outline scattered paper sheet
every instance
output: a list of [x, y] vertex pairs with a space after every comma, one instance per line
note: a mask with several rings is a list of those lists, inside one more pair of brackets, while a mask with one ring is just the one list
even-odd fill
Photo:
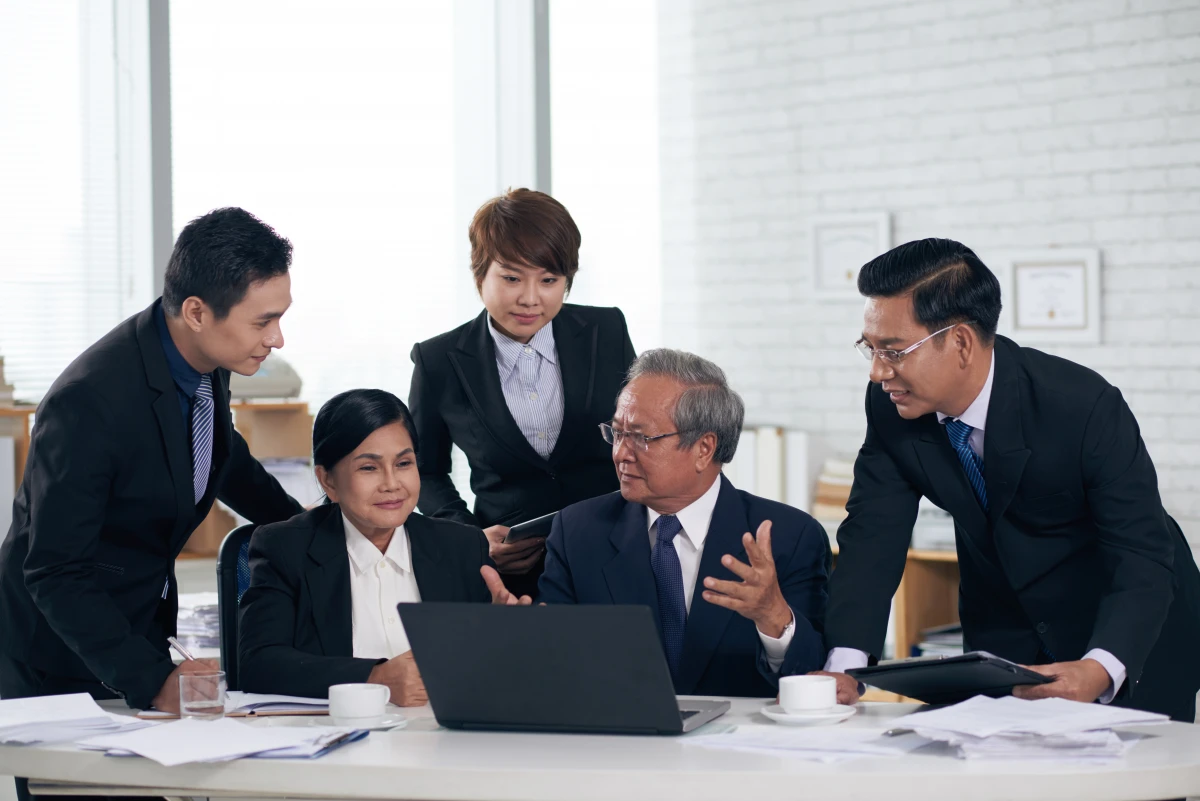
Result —
[[681, 741], [687, 744], [722, 749], [776, 754], [829, 763], [864, 757], [883, 757], [903, 755], [929, 744], [929, 740], [914, 734], [885, 736], [882, 729], [856, 728], [829, 728], [821, 727], [794, 729], [778, 726], [742, 725], [730, 732], [689, 737]]
[[167, 766], [196, 762], [217, 762], [255, 755], [296, 757], [316, 755], [338, 738], [351, 736], [356, 733], [352, 729], [328, 727], [256, 727], [234, 720], [224, 718], [216, 720], [186, 719], [157, 725], [152, 731], [144, 730], [88, 738], [77, 743], [84, 749], [105, 751], [119, 754], [130, 753], [148, 758]]

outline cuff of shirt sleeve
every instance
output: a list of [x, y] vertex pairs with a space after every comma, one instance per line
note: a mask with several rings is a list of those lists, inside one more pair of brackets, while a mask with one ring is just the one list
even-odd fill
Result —
[[763, 646], [768, 666], [773, 673], [778, 671], [782, 665], [795, 632], [796, 619], [793, 611], [792, 618], [778, 639], [771, 637], [758, 630], [758, 635]]
[[869, 655], [857, 649], [842, 647], [834, 647], [829, 654], [823, 670], [834, 673], [843, 673], [850, 669], [865, 667], [869, 665]]
[[1126, 671], [1123, 663], [1109, 652], [1103, 649], [1092, 649], [1084, 655], [1083, 659], [1092, 659], [1100, 663], [1109, 675], [1111, 682], [1109, 689], [1097, 699], [1100, 704], [1108, 704], [1113, 701], [1123, 684], [1126, 677]]

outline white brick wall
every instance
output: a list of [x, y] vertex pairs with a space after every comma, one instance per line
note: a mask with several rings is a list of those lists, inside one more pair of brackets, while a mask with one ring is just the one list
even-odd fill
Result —
[[1123, 391], [1141, 423], [1167, 508], [1200, 547], [1200, 129], [1200, 0], [755, 0], [661, 0], [659, 16], [663, 226], [664, 340], [712, 358], [726, 368], [747, 402], [749, 420], [822, 432], [840, 449], [853, 454], [862, 439], [866, 366], [850, 348], [861, 326], [861, 303], [812, 299], [806, 217], [815, 213], [890, 210], [896, 243], [928, 236], [954, 237], [982, 253], [1050, 245], [1100, 248], [1103, 254], [1104, 345], [1046, 348], [1098, 370]]

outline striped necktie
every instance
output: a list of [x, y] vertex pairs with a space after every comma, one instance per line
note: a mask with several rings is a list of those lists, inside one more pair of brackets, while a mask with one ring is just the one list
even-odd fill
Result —
[[211, 379], [209, 373], [201, 376], [201, 382], [194, 396], [191, 423], [194, 496], [196, 504], [204, 497], [209, 479], [212, 461], [214, 418], [214, 404]]
[[988, 507], [985, 482], [983, 474], [983, 460], [975, 454], [969, 443], [970, 435], [974, 431], [973, 427], [957, 419], [946, 419], [945, 426], [950, 442], [957, 454], [967, 477], [982, 508], [986, 513]]

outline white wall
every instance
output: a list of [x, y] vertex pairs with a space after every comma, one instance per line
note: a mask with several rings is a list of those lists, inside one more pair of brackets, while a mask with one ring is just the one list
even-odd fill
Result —
[[827, 433], [837, 448], [852, 454], [861, 442], [866, 364], [851, 348], [861, 326], [861, 303], [812, 299], [806, 221], [814, 213], [891, 210], [895, 243], [933, 235], [959, 239], [980, 252], [1054, 245], [1102, 249], [1104, 345], [1046, 348], [1098, 370], [1123, 391], [1138, 418], [1158, 472], [1165, 505], [1200, 546], [1200, 288], [1200, 8], [1194, 0], [913, 1], [697, 2], [663, 0], [659, 14], [663, 225], [664, 338], [667, 344], [696, 350], [723, 365], [747, 400], [749, 419]]

